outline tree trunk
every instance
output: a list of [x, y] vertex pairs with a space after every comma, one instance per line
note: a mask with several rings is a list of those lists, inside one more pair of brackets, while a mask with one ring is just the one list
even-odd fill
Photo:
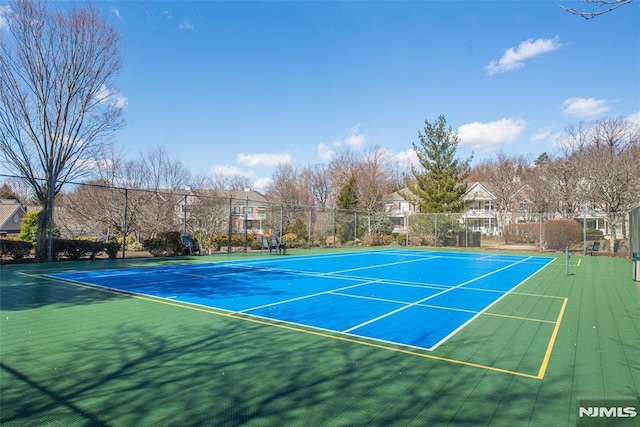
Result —
[[48, 250], [47, 246], [49, 218], [50, 216], [48, 203], [44, 203], [42, 210], [38, 213], [37, 220], [37, 235], [36, 248], [35, 259], [38, 261], [48, 261]]

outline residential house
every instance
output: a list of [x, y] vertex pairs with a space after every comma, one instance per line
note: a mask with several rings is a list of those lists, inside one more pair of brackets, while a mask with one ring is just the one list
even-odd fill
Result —
[[23, 217], [26, 213], [26, 209], [15, 199], [0, 199], [0, 237], [14, 237], [18, 235], [20, 231], [21, 222]]
[[464, 197], [465, 202], [468, 207], [463, 215], [463, 219], [471, 231], [478, 232], [487, 235], [494, 235], [498, 233], [498, 223], [496, 207], [496, 198], [481, 182], [475, 182], [469, 185]]
[[256, 191], [249, 188], [242, 190], [226, 191], [226, 197], [229, 197], [231, 201], [231, 213], [232, 229], [234, 233], [253, 233], [257, 235], [261, 235], [265, 234], [264, 223], [267, 217], [267, 199], [261, 194]]
[[409, 230], [409, 217], [418, 211], [418, 207], [414, 204], [406, 200], [401, 193], [401, 192], [409, 190], [404, 189], [388, 195], [385, 199], [385, 211], [391, 219], [393, 226], [393, 233], [396, 234], [402, 233], [406, 234]]
[[231, 225], [233, 233], [253, 233], [259, 235], [265, 234], [264, 226], [267, 215], [267, 200], [262, 194], [248, 188], [241, 190], [193, 190], [189, 186], [183, 190], [172, 192], [182, 196], [174, 208], [176, 218], [182, 225], [185, 231], [191, 214], [194, 210], [207, 209], [215, 209], [211, 206], [207, 207], [208, 203], [204, 201], [218, 200], [215, 204], [225, 212], [225, 217], [230, 210], [230, 218], [224, 219], [225, 225]]

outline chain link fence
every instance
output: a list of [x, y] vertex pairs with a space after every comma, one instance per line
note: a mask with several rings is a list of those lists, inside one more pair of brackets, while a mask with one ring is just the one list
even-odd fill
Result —
[[[196, 237], [203, 253], [262, 250], [262, 236], [286, 238], [287, 248], [315, 248], [359, 246], [414, 246], [472, 248], [508, 248], [544, 251], [564, 249], [559, 244], [570, 243], [573, 251], [586, 253], [593, 241], [602, 241], [604, 252], [629, 253], [629, 226], [638, 240], [638, 230], [627, 213], [616, 214], [614, 227], [607, 221], [613, 216], [602, 213], [581, 213], [560, 215], [556, 213], [529, 213], [525, 216], [491, 211], [467, 211], [463, 213], [422, 214], [406, 210], [394, 210], [388, 206], [377, 212], [350, 211], [333, 208], [273, 203], [256, 191], [160, 190], [155, 191], [83, 184], [66, 184], [55, 200], [54, 222], [57, 234], [65, 239], [90, 239], [122, 242], [122, 258], [130, 252], [143, 251], [142, 242], [164, 232], [178, 232]], [[561, 228], [550, 229], [550, 223], [563, 219], [569, 222]]]

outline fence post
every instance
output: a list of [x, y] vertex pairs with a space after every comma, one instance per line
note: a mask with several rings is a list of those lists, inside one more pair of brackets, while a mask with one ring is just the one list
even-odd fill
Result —
[[126, 242], [128, 222], [128, 217], [127, 219], [128, 211], [128, 188], [125, 188], [125, 196], [123, 214], [123, 236], [122, 253], [122, 257], [123, 261], [125, 259], [126, 247], [127, 242]]
[[233, 220], [233, 215], [232, 202], [233, 198], [234, 197], [230, 196], [229, 201], [229, 217], [228, 232], [227, 253], [231, 253], [231, 247]]
[[435, 214], [434, 229], [435, 227], [434, 233], [435, 237], [434, 244], [435, 247], [438, 247], [438, 242], [439, 238], [438, 233], [438, 215], [436, 212]]
[[308, 233], [307, 248], [311, 248], [312, 238], [312, 228], [313, 210], [313, 206], [309, 206], [309, 214]]
[[183, 234], [187, 235], [187, 200], [188, 196], [186, 193], [184, 196], [183, 221]]
[[336, 216], [338, 212], [336, 211], [339, 211], [335, 208], [333, 208], [333, 247], [335, 250], [336, 246]]
[[357, 211], [354, 211], [354, 244], [356, 244], [357, 238]]
[[245, 254], [248, 250], [248, 216], [249, 198], [247, 194], [246, 199], [245, 209], [244, 216], [244, 234], [243, 232], [244, 239], [243, 244]]
[[587, 246], [586, 241], [586, 204], [584, 204], [583, 207], [583, 255], [586, 255]]

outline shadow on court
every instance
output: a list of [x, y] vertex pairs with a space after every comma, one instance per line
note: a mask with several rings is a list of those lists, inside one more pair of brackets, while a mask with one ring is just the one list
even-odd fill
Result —
[[65, 307], [90, 304], [98, 304], [120, 296], [114, 294], [110, 294], [93, 290], [70, 285], [65, 283], [54, 283], [35, 277], [11, 275], [3, 272], [2, 277], [2, 285], [0, 289], [0, 311], [16, 311], [32, 309], [42, 307]]
[[[577, 397], [637, 396], [640, 312], [637, 304], [638, 287], [629, 280], [630, 268], [626, 260], [594, 259], [584, 261], [575, 276], [565, 277], [564, 266], [547, 268], [517, 290], [521, 293], [500, 307], [502, 316], [481, 316], [432, 353], [430, 358], [343, 341], [198, 310], [94, 290], [30, 276], [19, 276], [2, 269], [0, 328], [0, 424], [4, 426], [44, 425], [207, 426], [271, 425], [398, 426], [509, 426], [518, 425], [575, 426]], [[518, 319], [524, 316], [549, 321], [558, 317], [557, 305], [531, 295], [569, 298], [545, 379], [539, 380], [443, 360], [448, 358], [528, 372], [537, 365], [553, 324]]]
[[[459, 425], [478, 424], [492, 415], [508, 392], [509, 405], [502, 401], [503, 409], [530, 406], [531, 388], [523, 387], [516, 394], [510, 377], [499, 377], [489, 381], [480, 374], [460, 374], [461, 368], [408, 359], [347, 344], [326, 346], [318, 339], [302, 340], [293, 348], [287, 333], [270, 334], [270, 345], [246, 343], [252, 332], [224, 329], [213, 334], [205, 328], [183, 331], [193, 339], [180, 336], [153, 335], [146, 329], [122, 327], [102, 342], [68, 349], [67, 356], [45, 364], [37, 373], [20, 368], [21, 363], [3, 363], [3, 408], [13, 408], [11, 413], [2, 413], [2, 425], [48, 419], [67, 425], [99, 424], [150, 425], [238, 425], [253, 422], [275, 425], [294, 423], [323, 424], [333, 422], [339, 424], [407, 425], [421, 418], [429, 426], [456, 420]], [[485, 388], [484, 393], [473, 393], [461, 399], [460, 390], [472, 390], [478, 387]]]
[[138, 308], [138, 317], [119, 316], [128, 304], [92, 316], [86, 309], [78, 320], [88, 323], [82, 328], [68, 324], [57, 324], [58, 335], [42, 341], [26, 336], [2, 354], [2, 411], [0, 419], [3, 425], [45, 424], [49, 422], [65, 425], [182, 425], [279, 425], [294, 424], [317, 425], [480, 425], [492, 420], [512, 420], [539, 405], [550, 408], [567, 399], [560, 388], [536, 398], [541, 382], [401, 354], [214, 315], [158, 306], [149, 302], [128, 300]]

